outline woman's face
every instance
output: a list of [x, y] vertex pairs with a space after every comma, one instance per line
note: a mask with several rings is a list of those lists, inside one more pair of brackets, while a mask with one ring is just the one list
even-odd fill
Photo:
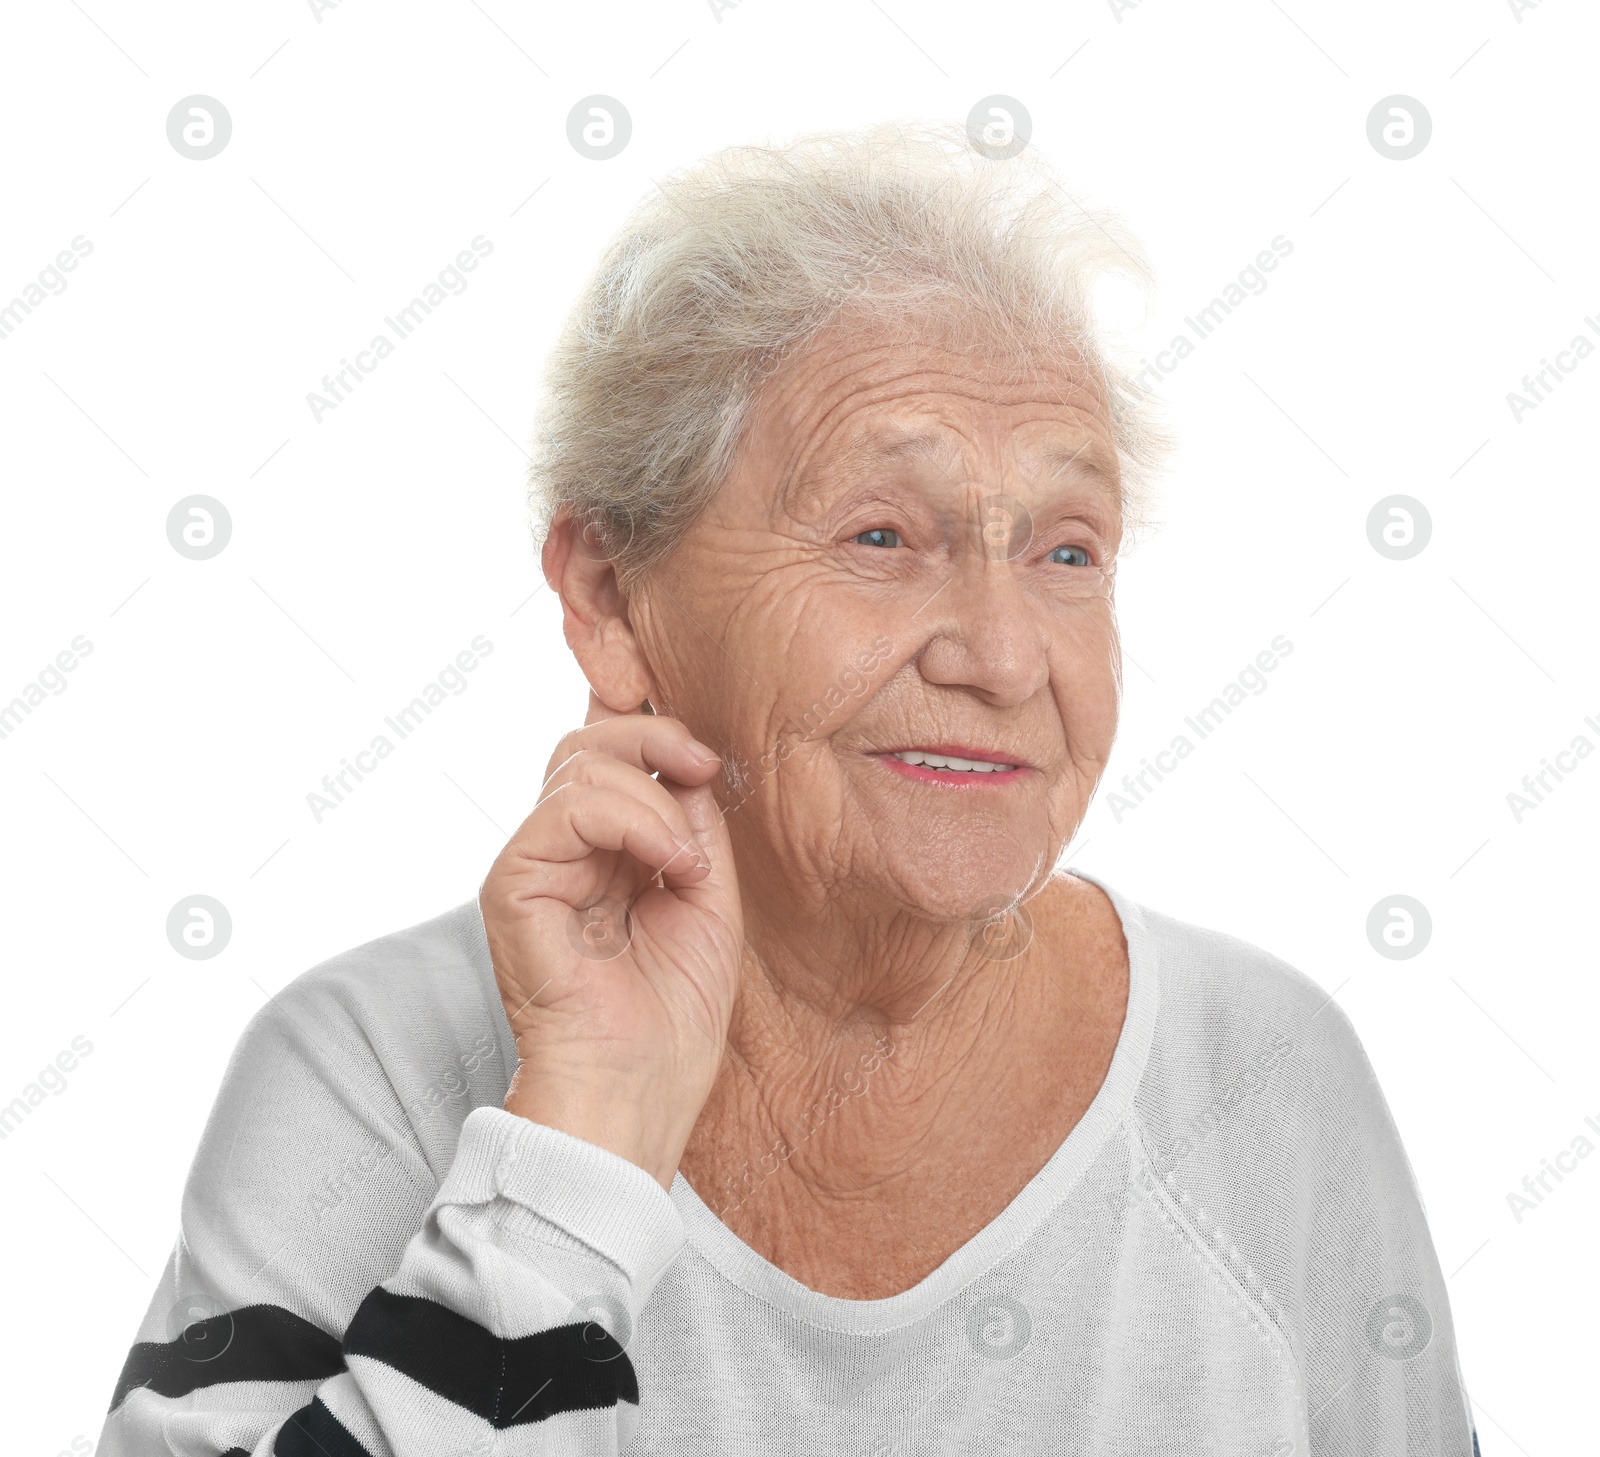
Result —
[[[1121, 671], [1111, 587], [1122, 522], [1117, 462], [1105, 406], [1093, 375], [966, 344], [946, 326], [836, 327], [770, 381], [729, 478], [671, 558], [635, 593], [629, 612], [663, 704], [732, 764], [719, 790], [747, 894], [782, 885], [783, 900], [897, 908], [969, 921], [1046, 878], [1085, 811], [1114, 739]], [[943, 750], [1017, 767], [1011, 772], [960, 772], [907, 764], [915, 750]]]

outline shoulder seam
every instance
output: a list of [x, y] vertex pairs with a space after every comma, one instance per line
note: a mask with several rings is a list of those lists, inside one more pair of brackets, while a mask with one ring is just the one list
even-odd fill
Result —
[[[1176, 1200], [1157, 1173], [1145, 1137], [1142, 1120], [1135, 1111], [1127, 1121], [1137, 1162], [1137, 1180], [1173, 1233], [1189, 1246], [1225, 1287], [1264, 1341], [1272, 1341], [1279, 1350], [1279, 1365], [1287, 1368], [1295, 1384], [1300, 1410], [1305, 1411], [1308, 1389], [1295, 1347], [1284, 1326], [1282, 1307], [1233, 1243], [1186, 1192], [1179, 1191]], [[1216, 1245], [1197, 1228], [1197, 1222], [1215, 1233]], [[1180, 1204], [1192, 1211], [1186, 1214]]]
[[[409, 1151], [426, 1165], [417, 1129], [365, 1027], [356, 1016], [348, 1019], [366, 1050], [370, 1067], [363, 1070], [358, 1085], [352, 1080], [343, 1086], [347, 1094], [361, 1093], [360, 1101], [355, 1104], [379, 1131], [386, 1125], [396, 1133], [403, 1129], [410, 1137]], [[273, 1018], [303, 1053], [316, 1049], [325, 1061], [343, 1067], [350, 1062], [346, 1050], [329, 1041], [318, 1027], [310, 1026], [296, 1014], [283, 995], [283, 989], [257, 1012]], [[403, 1180], [420, 1198], [425, 1208], [430, 1207], [437, 1191], [436, 1183], [432, 1187], [413, 1170], [407, 1157], [396, 1160]], [[386, 1120], [381, 1106], [386, 1099], [398, 1113], [398, 1123]], [[398, 1138], [387, 1152], [394, 1155], [401, 1148]], [[381, 1130], [374, 1135], [384, 1142]]]

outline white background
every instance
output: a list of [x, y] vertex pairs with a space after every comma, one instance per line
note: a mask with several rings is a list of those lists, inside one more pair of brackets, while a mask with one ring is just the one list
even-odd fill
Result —
[[[1518, 824], [1505, 797], [1600, 714], [1594, 635], [1596, 357], [1518, 422], [1505, 396], [1600, 313], [1595, 204], [1594, 11], [1575, 0], [1202, 4], [1163, 0], [962, 6], [894, 0], [745, 1], [717, 16], [705, 0], [542, 8], [512, 0], [221, 6], [53, 0], [8, 16], [0, 303], [82, 234], [94, 250], [0, 345], [5, 506], [0, 703], [19, 693], [79, 633], [94, 649], [0, 747], [8, 1000], [0, 1031], [0, 1105], [81, 1034], [94, 1050], [0, 1145], [7, 1260], [8, 1451], [46, 1456], [99, 1429], [114, 1380], [173, 1239], [182, 1179], [234, 1039], [263, 999], [318, 960], [466, 900], [535, 793], [555, 738], [582, 719], [584, 692], [526, 537], [522, 456], [544, 351], [603, 242], [654, 179], [723, 145], [894, 117], [959, 119], [991, 92], [1021, 99], [1041, 147], [1082, 197], [1119, 209], [1155, 258], [1161, 291], [1132, 356], [1163, 344], [1280, 233], [1294, 252], [1160, 387], [1183, 443], [1165, 487], [1165, 531], [1124, 565], [1118, 594], [1130, 668], [1114, 785], [1281, 633], [1294, 650], [1251, 699], [1120, 824], [1101, 797], [1072, 859], [1147, 905], [1260, 943], [1317, 979], [1352, 1017], [1378, 1070], [1423, 1188], [1485, 1453], [1570, 1454], [1594, 1442], [1579, 1392], [1593, 1375], [1600, 1156], [1586, 1159], [1518, 1222], [1506, 1197], [1600, 1118], [1592, 893], [1600, 756], [1587, 760]], [[305, 797], [479, 633], [494, 650], [448, 703], [320, 824]], [[494, 252], [348, 400], [316, 422], [305, 397], [480, 233]], [[631, 144], [605, 163], [578, 156], [565, 137], [568, 110], [591, 92], [619, 97], [634, 119]], [[215, 960], [184, 960], [166, 942], [168, 909], [197, 892], [227, 905], [233, 940]], [[1379, 156], [1365, 130], [1374, 103], [1397, 92], [1420, 99], [1434, 121], [1430, 145], [1407, 162]], [[1425, 502], [1434, 536], [1412, 560], [1387, 561], [1366, 540], [1367, 511], [1396, 492]], [[192, 493], [222, 500], [234, 522], [228, 549], [199, 563], [168, 546], [167, 512]], [[1396, 892], [1425, 903], [1434, 935], [1414, 960], [1385, 960], [1366, 940], [1368, 910]], [[175, 102], [200, 92], [227, 106], [233, 139], [210, 161], [178, 156], [164, 129]]]

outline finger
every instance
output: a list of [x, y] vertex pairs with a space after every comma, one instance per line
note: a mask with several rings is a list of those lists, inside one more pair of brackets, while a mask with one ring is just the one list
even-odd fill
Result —
[[585, 907], [607, 901], [630, 907], [642, 891], [661, 884], [661, 872], [628, 853], [597, 852], [585, 859], [559, 864], [544, 862], [537, 867], [540, 896], [568, 907]]
[[567, 760], [580, 751], [592, 750], [608, 754], [649, 774], [658, 773], [686, 784], [706, 783], [720, 770], [721, 760], [715, 750], [696, 740], [681, 720], [661, 715], [615, 714], [566, 734], [556, 747], [547, 766], [545, 778], [548, 783]]
[[639, 768], [597, 750], [580, 750], [569, 758], [541, 790], [535, 816], [558, 794], [584, 794], [595, 788], [615, 790], [633, 796], [659, 814], [681, 843], [694, 839], [694, 832], [686, 812], [665, 785]]
[[554, 902], [566, 908], [587, 907], [606, 900], [630, 906], [642, 890], [661, 884], [661, 872], [627, 852], [598, 851], [586, 857], [568, 862], [534, 862], [515, 854], [507, 872], [523, 900], [536, 899]]
[[661, 873], [643, 864], [630, 855], [620, 855], [615, 858], [615, 863], [608, 880], [600, 892], [602, 899], [616, 902], [630, 907], [643, 890], [661, 885]]
[[738, 892], [731, 840], [724, 811], [717, 802], [710, 784], [687, 785], [664, 779], [660, 785], [679, 807], [693, 840], [702, 850], [707, 869], [702, 874], [698, 865], [686, 868], [682, 861], [663, 869], [663, 883], [666, 888], [677, 890], [696, 890], [736, 900]]
[[596, 850], [631, 854], [646, 866], [658, 871], [670, 865], [684, 871], [704, 854], [691, 836], [676, 833], [656, 810], [633, 793], [609, 787], [574, 784], [554, 794], [523, 826], [508, 848], [521, 857], [559, 867], [588, 859]]

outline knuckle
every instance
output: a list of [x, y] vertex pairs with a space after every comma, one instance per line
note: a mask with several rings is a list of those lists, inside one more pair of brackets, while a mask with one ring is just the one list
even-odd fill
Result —
[[559, 743], [549, 762], [548, 778], [559, 772], [587, 752], [586, 747], [581, 740], [573, 741], [570, 735]]
[[[570, 801], [573, 791], [582, 787], [581, 781], [568, 778], [555, 783], [547, 783], [541, 791], [538, 804], [541, 809], [550, 805], [565, 793]], [[561, 802], [564, 806], [566, 801]]]
[[557, 742], [549, 762], [553, 769], [571, 755], [582, 743], [581, 737], [582, 730], [571, 730], [564, 734]]
[[594, 780], [596, 772], [596, 766], [607, 757], [591, 748], [580, 746], [554, 764], [546, 777], [544, 787], [547, 793], [577, 780]]

